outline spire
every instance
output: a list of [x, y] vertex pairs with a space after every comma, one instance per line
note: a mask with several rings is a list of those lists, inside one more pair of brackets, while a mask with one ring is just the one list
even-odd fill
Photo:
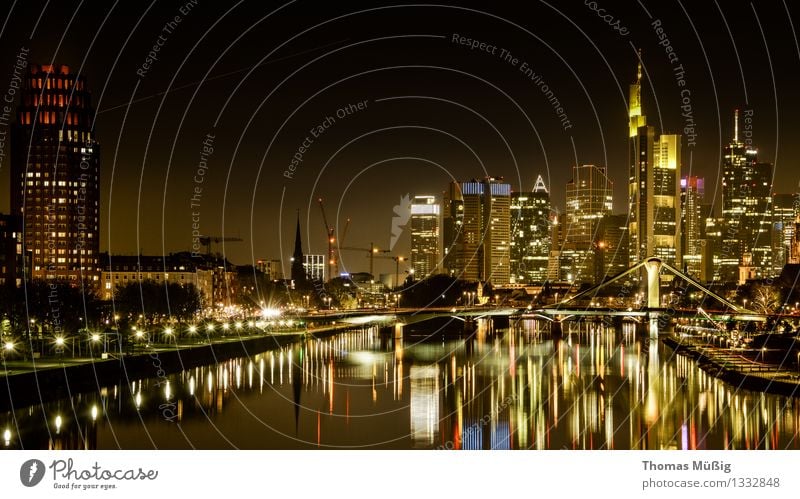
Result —
[[641, 85], [642, 71], [642, 52], [640, 47], [637, 51], [638, 58], [637, 69], [637, 84]]
[[302, 250], [302, 243], [300, 225], [300, 213], [298, 208], [297, 213], [296, 231], [294, 252], [292, 257], [291, 274], [291, 278], [295, 283], [304, 282], [307, 277], [303, 264], [304, 257]]
[[548, 191], [541, 175], [538, 175], [537, 179], [533, 188], [533, 192], [541, 192], [548, 193]]
[[739, 110], [735, 108], [734, 121], [734, 137], [733, 141], [734, 143], [738, 143], [739, 142], [738, 137], [738, 128], [739, 114]]
[[635, 137], [638, 132], [638, 128], [646, 125], [646, 118], [643, 113], [641, 95], [641, 84], [643, 67], [642, 66], [642, 52], [640, 48], [637, 51], [637, 68], [636, 81], [629, 86], [629, 137]]

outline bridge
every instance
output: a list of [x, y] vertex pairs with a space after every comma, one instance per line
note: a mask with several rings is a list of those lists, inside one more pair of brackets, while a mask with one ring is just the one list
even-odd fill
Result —
[[[766, 316], [731, 302], [684, 273], [657, 257], [650, 257], [605, 281], [556, 303], [535, 309], [528, 308], [472, 307], [432, 307], [421, 309], [399, 309], [338, 311], [305, 316], [306, 320], [328, 320], [356, 324], [391, 322], [405, 326], [447, 316], [466, 322], [487, 317], [539, 318], [557, 324], [574, 318], [587, 317], [617, 317], [621, 320], [627, 318], [643, 324], [649, 322], [651, 336], [658, 336], [658, 319], [678, 317], [690, 317], [713, 321], [726, 321], [766, 322]], [[647, 276], [645, 285], [646, 305], [641, 308], [620, 308], [578, 305], [581, 300], [593, 300], [601, 290], [637, 273], [642, 273], [643, 268]], [[687, 310], [662, 305], [661, 286], [661, 272], [667, 272], [680, 279], [721, 305], [723, 311]]]
[[[740, 306], [726, 299], [708, 288], [695, 279], [656, 257], [648, 258], [611, 278], [586, 290], [552, 305], [543, 307], [530, 314], [554, 322], [560, 322], [574, 317], [589, 316], [613, 316], [634, 318], [638, 320], [646, 319], [650, 321], [650, 336], [658, 336], [658, 318], [690, 315], [695, 317], [700, 316], [709, 320], [728, 321], [726, 320], [765, 322], [766, 316]], [[596, 307], [574, 307], [574, 303], [587, 298], [595, 298], [600, 290], [613, 284], [617, 283], [634, 274], [641, 273], [642, 269], [646, 270], [647, 280], [645, 285], [646, 306], [640, 309], [619, 309]], [[726, 311], [722, 313], [709, 313], [700, 308], [696, 311], [681, 310], [662, 306], [661, 287], [661, 271], [667, 271], [710, 298], [723, 305]]]

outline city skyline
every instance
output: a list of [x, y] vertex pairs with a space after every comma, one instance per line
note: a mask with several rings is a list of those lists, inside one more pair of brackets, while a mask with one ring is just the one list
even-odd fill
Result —
[[[623, 212], [627, 147], [619, 138], [628, 114], [627, 87], [632, 80], [639, 46], [643, 56], [644, 108], [663, 132], [680, 132], [687, 124], [671, 61], [643, 11], [627, 11], [629, 29], [639, 32], [635, 48], [626, 38], [593, 22], [592, 11], [578, 4], [564, 11], [593, 38], [604, 57], [581, 58], [569, 42], [548, 48], [521, 30], [511, 35], [504, 21], [478, 22], [468, 10], [435, 10], [419, 31], [443, 38], [406, 39], [405, 51], [422, 57], [426, 49], [437, 58], [446, 54], [456, 70], [475, 70], [483, 79], [500, 84], [531, 120], [534, 130], [517, 108], [513, 119], [491, 110], [492, 105], [515, 109], [513, 102], [456, 72], [429, 75], [421, 69], [413, 74], [426, 77], [425, 99], [383, 99], [408, 94], [415, 78], [392, 81], [387, 71], [361, 76], [375, 80], [368, 93], [344, 82], [301, 107], [278, 135], [259, 176], [255, 176], [269, 141], [279, 123], [263, 134], [247, 132], [231, 111], [221, 114], [225, 127], [238, 133], [214, 134], [212, 124], [221, 103], [213, 97], [243, 81], [244, 90], [232, 94], [231, 109], [250, 109], [266, 95], [260, 88], [272, 88], [300, 67], [325, 54], [289, 81], [311, 82], [317, 75], [344, 63], [337, 76], [354, 74], [343, 55], [353, 53], [397, 64], [407, 63], [391, 40], [345, 47], [358, 40], [378, 37], [360, 22], [351, 40], [320, 27], [256, 65], [268, 51], [249, 56], [252, 48], [238, 45], [207, 76], [180, 62], [194, 42], [185, 25], [206, 26], [221, 13], [197, 7], [185, 16], [186, 23], [162, 33], [169, 40], [147, 70], [140, 68], [173, 8], [158, 5], [145, 16], [151, 31], [139, 31], [122, 51], [109, 51], [121, 42], [110, 27], [125, 28], [138, 9], [133, 5], [112, 13], [93, 46], [86, 34], [69, 30], [61, 49], [55, 50], [56, 14], [43, 16], [33, 43], [24, 42], [20, 32], [33, 27], [38, 10], [15, 11], [16, 24], [1, 35], [20, 42], [3, 46], [8, 60], [13, 60], [25, 46], [29, 63], [56, 61], [83, 73], [96, 95], [96, 132], [104, 151], [116, 151], [102, 160], [115, 175], [101, 175], [101, 226], [107, 229], [99, 248], [114, 254], [161, 254], [191, 250], [192, 196], [206, 134], [215, 135], [212, 154], [207, 156], [199, 219], [205, 234], [243, 237], [243, 243], [218, 245], [238, 264], [254, 264], [257, 259], [287, 259], [291, 254], [294, 209], [301, 208], [306, 239], [314, 253], [324, 253], [325, 236], [313, 202], [320, 196], [336, 209], [332, 225], [339, 228], [351, 217], [350, 241], [359, 248], [372, 242], [383, 248], [389, 246], [391, 216], [395, 200], [408, 193], [439, 195], [448, 179], [444, 171], [413, 158], [426, 158], [452, 170], [453, 178], [482, 178], [481, 164], [453, 138], [434, 131], [408, 128], [376, 133], [343, 150], [322, 173], [321, 168], [336, 150], [361, 133], [391, 127], [424, 125], [447, 131], [474, 146], [488, 172], [504, 176], [516, 192], [527, 191], [540, 173], [552, 192], [552, 204], [563, 209], [566, 195], [560, 188], [575, 163], [605, 165], [615, 182], [614, 213]], [[754, 111], [752, 137], [760, 145], [759, 158], [775, 164], [776, 185], [797, 185], [791, 164], [798, 155], [789, 137], [794, 127], [786, 121], [797, 101], [786, 89], [793, 76], [776, 63], [772, 73], [763, 55], [764, 43], [707, 46], [713, 65], [706, 69], [706, 58], [688, 49], [678, 35], [677, 14], [656, 5], [648, 7], [650, 15], [661, 19], [673, 49], [683, 62], [696, 126], [696, 145], [683, 150], [684, 173], [707, 178], [707, 202], [721, 211], [721, 190], [717, 168], [722, 164], [721, 147], [733, 133], [729, 115], [734, 108]], [[530, 19], [543, 15], [554, 22], [537, 27], [549, 41], [562, 29], [584, 36], [560, 15], [546, 6], [498, 7], [498, 17]], [[702, 30], [728, 35], [719, 11], [701, 5], [688, 7], [702, 19]], [[448, 92], [462, 98], [499, 128], [515, 155], [512, 159], [502, 139], [474, 113], [447, 104]], [[753, 21], [748, 10], [725, 6], [725, 19], [736, 34]], [[285, 85], [276, 91], [294, 105], [268, 104], [270, 115], [287, 117], [301, 101]], [[544, 82], [554, 91], [573, 127], [565, 131], [549, 100], [536, 87]], [[495, 54], [473, 50], [451, 39], [454, 32], [498, 46]], [[764, 35], [769, 53], [791, 49], [774, 41], [788, 28], [773, 22]], [[306, 136], [312, 141], [291, 180], [283, 175]], [[106, 11], [80, 10], [76, 21], [85, 26], [100, 26]], [[782, 106], [777, 117], [771, 83], [754, 76], [773, 74]], [[576, 84], [575, 75], [598, 74], [604, 84]], [[782, 13], [770, 6], [759, 7], [760, 20], [765, 23]], [[253, 17], [255, 7], [232, 11], [230, 20]], [[289, 7], [274, 16], [301, 21], [303, 15]], [[212, 30], [202, 47], [212, 53], [219, 34]], [[498, 56], [504, 48], [519, 59], [517, 68]], [[218, 103], [210, 117], [195, 106], [199, 102]], [[523, 62], [542, 78], [537, 84], [520, 69]], [[411, 6], [391, 9], [394, 16], [413, 16]], [[340, 8], [332, 6], [313, 14], [323, 20]], [[182, 130], [164, 142], [157, 130]], [[408, 230], [399, 237], [405, 254], [410, 246]], [[563, 61], [581, 61], [574, 74], [565, 68]], [[725, 86], [709, 82], [709, 70], [716, 80], [736, 82]], [[383, 272], [391, 272], [392, 262], [377, 262]], [[325, 131], [317, 137], [308, 132], [318, 124]], [[425, 125], [415, 116], [426, 116], [437, 122]], [[362, 15], [379, 17], [387, 12], [377, 10]], [[746, 73], [738, 74], [737, 52]], [[408, 173], [396, 179], [391, 172], [398, 169]], [[114, 231], [118, 227], [138, 227], [137, 231]], [[361, 170], [379, 161], [386, 161], [360, 174]], [[351, 189], [340, 179], [356, 180]], [[256, 123], [273, 123], [260, 115]], [[180, 68], [174, 81], [170, 68]], [[304, 82], [296, 93], [306, 95]], [[317, 173], [323, 174], [311, 193]], [[367, 185], [383, 186], [371, 193]]]

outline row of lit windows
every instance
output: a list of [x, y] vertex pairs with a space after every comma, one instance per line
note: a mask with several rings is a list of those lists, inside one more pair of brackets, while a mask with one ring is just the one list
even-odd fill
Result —
[[[56, 106], [63, 107], [65, 106], [82, 107], [84, 103], [84, 98], [80, 95], [72, 95], [72, 100], [70, 103], [70, 95], [63, 93], [54, 93], [52, 92], [41, 95], [38, 93], [26, 95], [25, 105], [37, 107], [38, 106]], [[77, 124], [77, 113], [75, 119]]]
[[30, 88], [43, 89], [41, 88], [52, 89], [70, 89], [74, 86], [76, 90], [80, 91], [84, 89], [84, 82], [80, 79], [74, 82], [69, 78], [52, 77], [40, 78], [32, 78], [28, 79]]
[[[84, 234], [87, 239], [91, 239], [93, 232], [89, 231], [85, 233], [71, 233], [63, 232], [53, 233], [49, 237], [47, 232], [40, 232], [38, 231], [33, 233], [33, 240], [29, 242], [29, 245], [35, 245], [39, 246], [43, 245], [41, 238], [42, 236], [54, 238], [60, 238], [73, 237], [77, 238]], [[57, 240], [56, 243], [59, 244], [66, 244], [66, 241], [62, 240]], [[26, 234], [30, 237], [31, 233]]]
[[34, 254], [38, 255], [42, 254], [47, 255], [54, 254], [63, 255], [68, 254], [89, 256], [88, 255], [93, 255], [92, 250], [87, 249], [83, 249], [79, 250], [75, 249], [68, 251], [64, 249], [60, 249], [52, 251], [48, 249], [41, 250], [37, 248], [34, 252]]

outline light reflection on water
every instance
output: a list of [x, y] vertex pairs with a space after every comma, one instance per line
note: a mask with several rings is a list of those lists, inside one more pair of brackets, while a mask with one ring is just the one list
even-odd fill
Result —
[[404, 338], [400, 327], [382, 331], [374, 327], [323, 339], [311, 339], [271, 351], [188, 370], [162, 378], [136, 380], [0, 415], [3, 448], [93, 449], [98, 448], [244, 448], [269, 449], [333, 447], [479, 449], [777, 449], [799, 447], [800, 408], [796, 399], [739, 390], [710, 376], [657, 341], [638, 338], [630, 324], [619, 330], [592, 323], [565, 324], [563, 338], [554, 341], [545, 323], [524, 320], [510, 330], [496, 330], [483, 321], [471, 340]]

